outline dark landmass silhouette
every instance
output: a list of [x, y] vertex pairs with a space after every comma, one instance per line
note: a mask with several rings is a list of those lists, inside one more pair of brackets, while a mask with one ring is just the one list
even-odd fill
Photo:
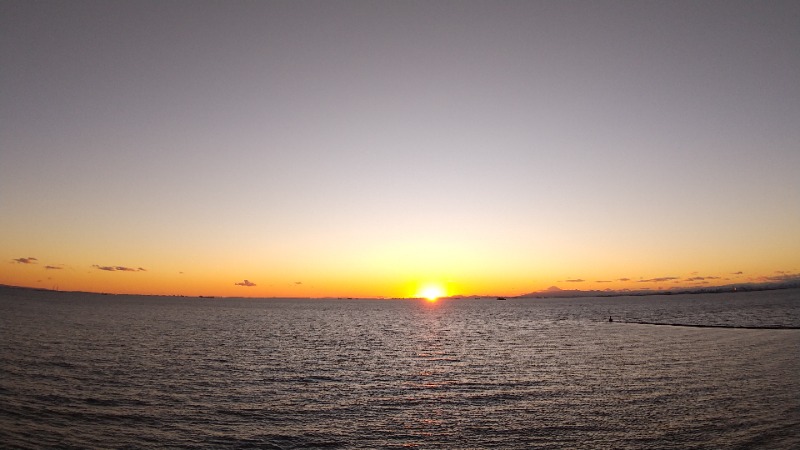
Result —
[[[516, 296], [504, 295], [457, 295], [440, 298], [445, 299], [484, 299], [488, 298], [505, 299], [539, 299], [562, 298], [603, 297], [639, 296], [651, 296], [701, 294], [730, 293], [791, 289], [800, 289], [800, 276], [780, 281], [740, 283], [717, 286], [695, 287], [679, 287], [667, 289], [649, 289], [631, 290], [627, 289], [615, 290], [610, 289], [602, 290], [590, 290], [562, 289], [552, 286], [544, 290], [532, 292]], [[78, 291], [72, 291], [0, 284], [0, 293], [8, 293], [30, 291], [72, 293], [71, 294], [114, 295], [161, 297], [211, 298], [252, 298], [250, 297], [221, 297], [198, 295], [180, 295], [138, 294], [132, 293], [116, 294], [100, 292]], [[373, 297], [377, 300], [413, 300], [413, 298], [397, 298]], [[321, 297], [325, 299], [355, 299], [355, 297]], [[307, 297], [263, 297], [267, 298], [291, 298], [302, 299]]]
[[794, 326], [769, 325], [757, 326], [722, 325], [698, 324], [672, 323], [653, 322], [643, 321], [619, 321], [616, 323], [629, 324], [654, 325], [659, 326], [689, 327], [690, 328], [714, 328], [737, 329], [752, 329], [789, 330], [795, 330], [800, 329], [800, 327]]
[[691, 287], [680, 287], [667, 289], [613, 290], [609, 289], [603, 290], [566, 290], [553, 286], [545, 290], [532, 292], [520, 295], [514, 298], [560, 298], [593, 297], [643, 296], [664, 295], [721, 293], [744, 292], [772, 290], [800, 288], [800, 277], [794, 279], [790, 279], [774, 282], [762, 282], [740, 283], [717, 286]]

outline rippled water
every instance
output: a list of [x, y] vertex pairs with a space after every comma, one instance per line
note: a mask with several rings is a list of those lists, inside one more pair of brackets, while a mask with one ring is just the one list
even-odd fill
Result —
[[800, 448], [800, 330], [665, 327], [626, 323], [630, 321], [736, 326], [800, 326], [800, 292], [796, 290], [716, 295], [543, 300], [388, 301], [192, 299], [53, 293], [4, 289], [0, 294], [0, 438], [3, 447], [122, 448], [584, 448]]

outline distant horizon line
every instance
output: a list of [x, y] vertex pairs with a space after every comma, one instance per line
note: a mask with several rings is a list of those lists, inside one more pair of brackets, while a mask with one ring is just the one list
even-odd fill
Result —
[[[461, 294], [437, 297], [438, 300], [489, 299], [493, 298], [502, 299], [531, 299], [611, 297], [673, 295], [677, 294], [690, 295], [763, 291], [773, 290], [800, 289], [800, 277], [794, 279], [782, 281], [755, 282], [737, 283], [725, 285], [696, 287], [676, 287], [664, 289], [645, 289], [633, 290], [629, 289], [601, 290], [561, 289], [555, 286], [543, 290], [517, 295], [499, 295]], [[115, 296], [129, 296], [222, 299], [253, 299], [318, 300], [427, 300], [423, 297], [416, 296], [410, 297], [398, 297], [376, 296], [367, 297], [351, 296], [235, 296], [167, 294], [121, 293], [101, 292], [77, 290], [64, 290], [40, 287], [0, 284], [0, 288], [7, 289], [18, 289], [45, 292]]]

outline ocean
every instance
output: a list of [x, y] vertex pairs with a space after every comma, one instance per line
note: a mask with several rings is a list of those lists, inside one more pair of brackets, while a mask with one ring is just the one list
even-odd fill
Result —
[[[4, 448], [170, 448], [359, 449], [363, 448], [534, 449], [754, 449], [800, 449], [800, 328], [800, 300], [800, 290], [718, 294], [566, 299], [452, 300], [322, 300], [185, 298], [50, 292], [4, 288], [0, 290], [0, 445]], [[649, 322], [679, 326], [662, 326], [629, 322]]]

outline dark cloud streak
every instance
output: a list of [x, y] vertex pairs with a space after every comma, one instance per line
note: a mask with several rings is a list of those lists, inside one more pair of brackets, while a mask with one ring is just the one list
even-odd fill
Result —
[[683, 281], [690, 282], [696, 282], [700, 281], [713, 280], [720, 279], [720, 277], [712, 276], [697, 276], [689, 278], [688, 278]]
[[680, 279], [677, 277], [656, 277], [658, 278], [645, 279], [637, 281], [641, 283], [650, 282], [664, 282], [669, 281], [676, 280]]
[[793, 273], [785, 271], [775, 271], [779, 275], [760, 277], [759, 279], [760, 281], [775, 282], [779, 282], [800, 280], [800, 273]]
[[91, 266], [100, 270], [114, 272], [118, 271], [127, 272], [139, 272], [146, 271], [146, 269], [140, 267], [136, 269], [124, 266], [101, 266], [96, 264]]
[[21, 264], [37, 264], [38, 259], [34, 257], [30, 257], [24, 258], [26, 257], [20, 257], [22, 258], [17, 258], [12, 260], [12, 262], [15, 262]]

